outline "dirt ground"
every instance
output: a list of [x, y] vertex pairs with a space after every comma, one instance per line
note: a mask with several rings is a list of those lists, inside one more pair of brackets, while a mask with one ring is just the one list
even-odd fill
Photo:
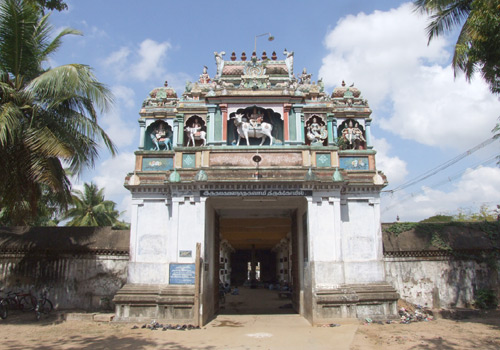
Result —
[[61, 321], [61, 316], [53, 315], [36, 322], [32, 314], [12, 314], [5, 320], [0, 320], [0, 349], [16, 350], [27, 349], [63, 349], [67, 350], [86, 349], [119, 349], [123, 350], [158, 349], [289, 349], [297, 349], [396, 350], [434, 349], [438, 350], [473, 349], [491, 350], [500, 348], [500, 312], [496, 311], [460, 320], [438, 319], [433, 321], [404, 324], [365, 324], [361, 322], [341, 322], [339, 327], [312, 327], [299, 315], [221, 315], [201, 330], [180, 331], [172, 330], [167, 331], [142, 329], [131, 329], [135, 324], [124, 324], [109, 322], [75, 321]]
[[419, 349], [444, 350], [474, 349], [489, 350], [500, 350], [500, 312], [496, 311], [460, 320], [440, 319], [427, 322], [418, 322], [407, 324], [396, 323], [379, 325], [379, 324], [360, 325], [349, 350], [415, 350]]

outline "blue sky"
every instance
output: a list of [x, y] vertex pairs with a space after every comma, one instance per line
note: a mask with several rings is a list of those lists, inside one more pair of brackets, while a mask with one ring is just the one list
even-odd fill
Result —
[[[322, 77], [329, 93], [344, 80], [349, 84], [354, 83], [368, 101], [373, 111], [372, 133], [377, 154], [377, 167], [388, 176], [390, 190], [449, 160], [488, 139], [500, 113], [500, 99], [491, 95], [479, 76], [468, 84], [461, 74], [455, 80], [450, 66], [454, 35], [439, 38], [428, 45], [425, 30], [427, 18], [414, 12], [409, 3], [401, 1], [252, 1], [146, 1], [89, 0], [77, 1], [69, 0], [69, 10], [51, 14], [51, 21], [57, 32], [67, 26], [80, 30], [84, 36], [66, 37], [60, 50], [52, 57], [51, 66], [69, 63], [83, 63], [93, 67], [98, 78], [114, 92], [116, 98], [114, 108], [101, 116], [100, 122], [119, 148], [119, 156], [112, 158], [103, 150], [100, 162], [74, 183], [77, 188], [85, 181], [92, 181], [105, 188], [106, 198], [115, 201], [124, 213], [123, 218], [129, 220], [130, 195], [123, 185], [124, 176], [134, 168], [134, 154], [139, 142], [138, 114], [143, 101], [151, 90], [167, 81], [181, 94], [187, 80], [196, 81], [205, 64], [211, 77], [215, 74], [214, 51], [226, 51], [226, 60], [232, 51], [252, 53], [256, 35], [270, 32], [276, 39], [270, 43], [264, 36], [257, 39], [257, 51], [276, 52], [280, 58], [284, 49], [295, 52], [295, 73], [306, 67], [315, 80]], [[483, 204], [493, 207], [500, 203], [500, 170], [491, 159], [500, 149], [498, 140], [426, 180], [394, 193], [387, 192], [382, 195], [382, 221], [394, 221], [398, 214], [403, 221], [415, 221], [437, 214], [453, 214], [459, 210], [474, 211]]]

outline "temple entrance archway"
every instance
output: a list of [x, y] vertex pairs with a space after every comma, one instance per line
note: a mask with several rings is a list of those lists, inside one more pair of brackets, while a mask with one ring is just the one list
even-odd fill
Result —
[[214, 302], [213, 314], [288, 314], [301, 312], [300, 304], [303, 282], [301, 253], [298, 248], [302, 233], [298, 223], [307, 206], [306, 200], [302, 197], [275, 197], [271, 198], [249, 197], [237, 198], [209, 198], [206, 205], [213, 210], [214, 219], [214, 234], [210, 243], [218, 243], [219, 249], [214, 248], [213, 254], [217, 256], [212, 260], [219, 262], [217, 272], [212, 274], [213, 296], [218, 295], [220, 286], [227, 291], [224, 305]]

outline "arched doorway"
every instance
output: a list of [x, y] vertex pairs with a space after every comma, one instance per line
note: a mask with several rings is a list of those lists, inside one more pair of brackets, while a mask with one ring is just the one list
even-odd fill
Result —
[[[212, 208], [214, 217], [214, 235], [210, 241], [219, 244], [213, 251], [215, 257], [209, 261], [217, 262], [217, 267], [212, 276], [214, 286], [227, 287], [224, 304], [214, 301], [214, 314], [289, 314], [300, 313], [300, 303], [301, 299], [303, 260], [299, 258], [305, 251], [297, 249], [302, 241], [302, 219], [307, 203], [303, 197], [263, 198], [210, 198], [207, 202], [207, 208]], [[213, 291], [214, 298], [219, 292], [219, 288]]]

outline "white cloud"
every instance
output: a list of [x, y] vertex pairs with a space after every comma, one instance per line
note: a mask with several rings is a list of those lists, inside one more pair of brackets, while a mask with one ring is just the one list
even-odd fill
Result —
[[104, 65], [107, 66], [115, 72], [117, 76], [121, 76], [126, 73], [124, 73], [125, 67], [127, 63], [128, 58], [131, 54], [131, 50], [127, 47], [123, 47], [118, 50], [112, 53], [104, 60]]
[[453, 189], [449, 192], [447, 192], [423, 186], [418, 194], [397, 193], [392, 196], [388, 195], [383, 196], [382, 203], [382, 221], [389, 222], [394, 221], [398, 214], [402, 221], [418, 221], [423, 219], [440, 213], [449, 214], [456, 214], [459, 208], [468, 208], [476, 212], [481, 205], [485, 204], [493, 208], [499, 202], [500, 194], [500, 169], [495, 167], [481, 167], [474, 170], [468, 169], [463, 175], [458, 182], [453, 185]]
[[100, 123], [108, 135], [119, 149], [131, 145], [135, 142], [138, 142], [137, 134], [139, 130], [138, 126], [134, 118], [132, 122], [127, 116], [137, 114], [137, 109], [134, 103], [135, 92], [130, 88], [120, 85], [115, 85], [111, 89], [116, 99], [113, 108], [102, 116]]
[[408, 171], [406, 167], [406, 162], [398, 157], [394, 156], [393, 157], [389, 156], [390, 151], [391, 147], [387, 140], [383, 138], [382, 139], [372, 138], [374, 147], [377, 151], [376, 159], [377, 165], [377, 169], [382, 170], [387, 177], [389, 182], [392, 187], [402, 182], [408, 174]]
[[106, 197], [111, 196], [122, 195], [129, 192], [123, 187], [125, 176], [126, 174], [133, 171], [135, 163], [135, 156], [133, 152], [125, 153], [125, 152], [117, 155], [116, 157], [110, 158], [102, 162], [97, 170], [97, 174], [93, 177], [92, 181], [97, 184], [100, 188], [104, 187], [105, 191]]
[[120, 85], [116, 85], [111, 88], [112, 91], [119, 104], [122, 105], [122, 104], [128, 108], [130, 108], [134, 107], [134, 105], [135, 91], [132, 89], [126, 86]]
[[375, 110], [389, 109], [391, 113], [380, 120], [380, 126], [404, 138], [414, 140], [426, 145], [453, 148], [462, 150], [478, 143], [491, 136], [490, 131], [498, 115], [498, 100], [490, 94], [485, 83], [479, 77], [469, 85], [461, 75], [455, 81], [449, 62], [451, 57], [447, 45], [453, 44], [449, 38], [439, 37], [428, 46], [425, 31], [428, 19], [413, 12], [412, 4], [404, 4], [398, 8], [386, 12], [376, 11], [369, 15], [362, 13], [355, 16], [348, 16], [340, 20], [337, 25], [325, 38], [325, 46], [331, 51], [324, 59], [319, 75], [323, 77], [326, 86], [330, 87], [338, 85], [344, 78], [349, 85], [353, 80]]
[[[137, 136], [139, 129], [137, 123], [133, 123], [125, 122], [122, 118], [122, 112], [119, 106], [114, 108], [114, 109], [108, 112], [103, 116], [102, 120], [101, 125], [107, 134], [119, 149], [126, 147], [138, 142], [138, 138]], [[136, 111], [133, 112], [137, 113]]]
[[160, 76], [166, 74], [163, 65], [167, 52], [171, 48], [171, 44], [167, 42], [159, 43], [150, 39], [145, 39], [140, 45], [138, 53], [140, 60], [133, 65], [131, 74], [135, 76], [138, 80], [145, 81], [151, 78], [157, 78]]
[[123, 47], [112, 53], [104, 60], [104, 64], [115, 72], [116, 76], [121, 79], [132, 79], [140, 81], [146, 81], [150, 79], [158, 80], [158, 78], [165, 75], [164, 61], [171, 46], [170, 42], [163, 42], [159, 43], [150, 39], [145, 39], [135, 50], [128, 47]]
[[[91, 180], [100, 188], [104, 188], [105, 198], [116, 202], [119, 211], [129, 211], [130, 198], [131, 196], [129, 191], [124, 187], [125, 175], [130, 172], [133, 171], [135, 163], [135, 155], [131, 152], [129, 153], [119, 153], [116, 157], [107, 159], [100, 164], [96, 174]], [[124, 219], [129, 222], [130, 218], [130, 213], [124, 213]]]

